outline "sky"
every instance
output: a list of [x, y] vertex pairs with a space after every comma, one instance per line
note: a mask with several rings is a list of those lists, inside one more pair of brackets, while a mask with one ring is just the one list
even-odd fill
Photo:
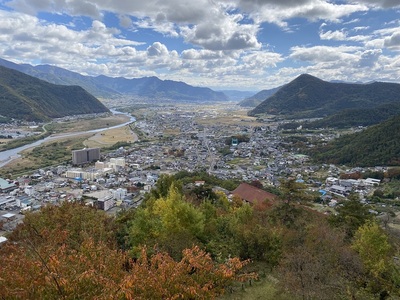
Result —
[[337, 80], [349, 82], [361, 82], [380, 81], [400, 83], [400, 0], [75, 0], [0, 0], [0, 57], [16, 63], [41, 64], [53, 65], [86, 75], [134, 78], [152, 76], [220, 90], [229, 89], [255, 91], [273, 88], [289, 82], [301, 74], [306, 73], [328, 81]]

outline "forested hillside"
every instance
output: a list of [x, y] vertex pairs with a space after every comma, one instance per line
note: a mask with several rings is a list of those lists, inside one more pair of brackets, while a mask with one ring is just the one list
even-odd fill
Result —
[[351, 109], [347, 109], [339, 112], [335, 114], [316, 121], [311, 122], [303, 124], [303, 128], [345, 128], [359, 126], [368, 126], [380, 123], [390, 118], [400, 114], [400, 103], [392, 103], [390, 104], [385, 104], [371, 109], [365, 108]]
[[55, 85], [39, 79], [32, 77], [20, 72], [0, 66], [0, 100], [1, 110], [0, 114], [4, 116], [31, 121], [41, 121], [70, 115], [107, 112], [109, 111], [100, 101], [80, 87], [76, 86]]
[[400, 84], [377, 82], [366, 84], [333, 83], [324, 81], [320, 79], [307, 74], [303, 74], [281, 88], [274, 94], [248, 113], [253, 115], [264, 113], [289, 115], [295, 117], [322, 117], [330, 115], [346, 109], [374, 108], [383, 104], [400, 103]]
[[388, 120], [378, 125], [372, 126], [361, 132], [342, 136], [325, 145], [312, 150], [311, 154], [317, 161], [326, 163], [341, 164], [356, 166], [373, 166], [400, 165], [400, 115]]
[[[235, 196], [230, 202], [223, 192], [213, 191], [213, 183], [233, 185], [206, 175], [183, 172], [173, 176], [163, 175], [140, 208], [123, 211], [114, 218], [102, 212], [78, 203], [64, 203], [58, 206], [47, 206], [39, 212], [28, 213], [23, 223], [9, 237], [10, 241], [0, 248], [0, 297], [6, 299], [111, 299], [214, 299], [225, 293], [234, 297], [244, 286], [250, 290], [253, 285], [267, 284], [274, 287], [263, 299], [374, 299], [399, 296], [399, 267], [391, 258], [398, 249], [397, 239], [381, 229], [368, 211], [369, 207], [350, 197], [338, 211], [339, 215], [328, 217], [308, 208], [313, 198], [300, 183], [291, 180], [282, 182], [279, 192], [281, 196], [272, 207], [261, 204], [251, 206]], [[195, 186], [189, 183], [199, 179], [205, 180], [205, 186]], [[237, 281], [243, 282], [243, 287], [236, 285]]]

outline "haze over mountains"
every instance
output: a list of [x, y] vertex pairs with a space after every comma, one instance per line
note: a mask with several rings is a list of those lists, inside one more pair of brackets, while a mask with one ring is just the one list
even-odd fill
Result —
[[243, 107], [255, 107], [262, 103], [263, 101], [271, 96], [281, 88], [282, 87], [278, 87], [271, 89], [263, 90], [251, 96], [246, 98], [243, 100], [239, 102], [239, 105]]
[[25, 120], [30, 121], [43, 121], [55, 118], [71, 115], [94, 113], [100, 113], [109, 111], [100, 101], [81, 87], [76, 85], [74, 86], [56, 85], [34, 77], [25, 74], [21, 72], [0, 66], [0, 115], [5, 117]]
[[34, 66], [27, 64], [16, 64], [6, 60], [0, 59], [0, 65], [23, 72], [27, 74], [47, 81], [55, 84], [68, 85], [79, 85], [92, 94], [97, 97], [103, 97], [105, 98], [126, 95], [139, 97], [143, 99], [164, 99], [178, 101], [225, 101], [229, 98], [222, 92], [218, 92], [206, 87], [197, 87], [191, 86], [183, 82], [168, 80], [161, 80], [156, 77], [148, 77], [127, 79], [122, 77], [114, 78], [101, 75], [96, 77], [86, 76], [61, 68], [48, 65], [42, 65]]

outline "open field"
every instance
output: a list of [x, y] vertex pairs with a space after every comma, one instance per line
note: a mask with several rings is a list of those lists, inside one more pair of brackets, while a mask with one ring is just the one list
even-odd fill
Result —
[[46, 126], [47, 130], [51, 131], [54, 133], [65, 133], [85, 131], [114, 126], [127, 122], [130, 118], [128, 116], [121, 114], [116, 114], [118, 115], [113, 115], [105, 117], [88, 119], [80, 119], [63, 122], [56, 123], [52, 123]]
[[138, 138], [136, 134], [131, 131], [129, 126], [128, 125], [118, 128], [112, 129], [97, 133], [86, 140], [82, 143], [87, 147], [108, 147], [113, 145], [117, 142], [127, 142], [131, 143], [137, 141]]
[[226, 108], [222, 107], [217, 107], [217, 109], [214, 105], [211, 109], [215, 112], [206, 118], [196, 118], [196, 122], [200, 124], [206, 125], [215, 124], [231, 126], [237, 125], [244, 124], [252, 126], [260, 126], [263, 124], [259, 122], [253, 117], [247, 116], [247, 110], [226, 111]]

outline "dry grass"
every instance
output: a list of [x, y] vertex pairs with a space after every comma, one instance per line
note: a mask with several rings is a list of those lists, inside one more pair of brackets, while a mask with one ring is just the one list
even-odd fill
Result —
[[56, 133], [65, 133], [85, 131], [114, 126], [130, 121], [128, 116], [120, 114], [116, 115], [112, 115], [107, 117], [98, 118], [94, 119], [83, 119], [66, 122], [58, 123], [51, 124], [51, 129]]
[[255, 117], [247, 116], [247, 110], [239, 110], [235, 111], [227, 112], [221, 109], [222, 110], [216, 110], [216, 113], [206, 118], [196, 118], [196, 122], [203, 125], [216, 125], [235, 126], [240, 125], [259, 126], [264, 125], [257, 121]]
[[97, 133], [85, 141], [84, 142], [85, 147], [106, 147], [111, 146], [120, 141], [135, 142], [138, 138], [136, 134], [131, 131], [129, 125], [123, 127], [107, 130]]

